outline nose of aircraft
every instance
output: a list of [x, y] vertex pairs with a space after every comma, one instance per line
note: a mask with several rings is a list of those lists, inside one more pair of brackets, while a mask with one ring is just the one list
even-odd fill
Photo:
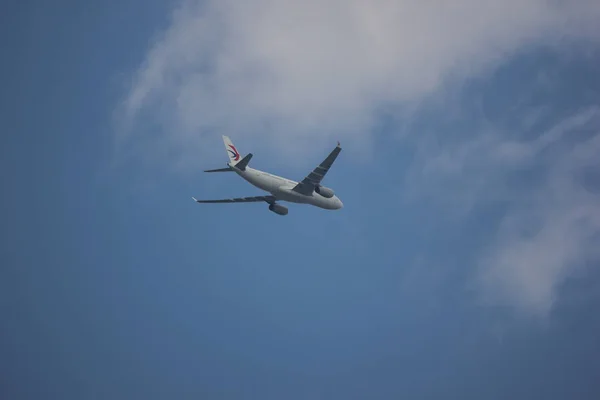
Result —
[[341, 200], [339, 198], [335, 199], [338, 201], [336, 202], [338, 207], [338, 209], [339, 209], [343, 208], [343, 204]]

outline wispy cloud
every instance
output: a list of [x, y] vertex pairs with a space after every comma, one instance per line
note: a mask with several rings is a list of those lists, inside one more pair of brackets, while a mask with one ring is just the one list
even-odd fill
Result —
[[[274, 1], [188, 0], [173, 12], [169, 28], [152, 44], [120, 106], [119, 140], [123, 146], [129, 143], [146, 154], [169, 154], [170, 162], [186, 168], [215, 155], [212, 148], [203, 146], [223, 132], [243, 140], [249, 137], [279, 149], [273, 154], [289, 161], [304, 155], [318, 137], [322, 141], [350, 138], [345, 144], [346, 151], [363, 151], [370, 145], [380, 113], [392, 105], [396, 111], [415, 106], [440, 94], [449, 81], [454, 88], [469, 78], [486, 73], [529, 45], [553, 45], [567, 36], [600, 42], [600, 2], [594, 1], [565, 2], [541, 0], [478, 1], [350, 0]], [[546, 152], [581, 127], [597, 125], [598, 109], [579, 111], [529, 141], [511, 138], [492, 124], [482, 126], [481, 133], [453, 143], [418, 131], [418, 150], [405, 187], [413, 199], [430, 195], [467, 214], [472, 205], [490, 200], [509, 202], [511, 207], [477, 264], [477, 282], [486, 303], [505, 304], [530, 314], [548, 315], [563, 280], [592, 256], [600, 230], [598, 198], [574, 178], [595, 162], [600, 146], [598, 134], [563, 148], [554, 160]], [[546, 166], [537, 181], [516, 191], [506, 181], [507, 172], [534, 171], [539, 162]], [[531, 130], [549, 109], [543, 105], [522, 118], [523, 130]], [[442, 106], [447, 116], [461, 106], [448, 101]]]
[[[550, 313], [559, 293], [561, 284], [577, 270], [600, 260], [600, 194], [585, 184], [582, 178], [588, 169], [600, 166], [596, 155], [600, 153], [600, 108], [591, 107], [561, 120], [552, 127], [529, 140], [508, 138], [498, 132], [487, 132], [476, 138], [469, 136], [451, 146], [439, 148], [425, 147], [409, 175], [413, 199], [431, 195], [452, 210], [461, 205], [459, 217], [469, 212], [472, 206], [499, 202], [508, 205], [508, 212], [502, 219], [498, 227], [490, 227], [489, 231], [496, 231], [486, 248], [473, 250], [480, 253], [476, 266], [475, 279], [480, 298], [487, 304], [508, 306], [524, 314], [545, 317]], [[527, 187], [507, 183], [507, 176], [532, 173], [538, 172], [525, 178]], [[529, 119], [525, 114], [524, 123]]]
[[479, 274], [484, 301], [516, 307], [530, 314], [545, 316], [551, 311], [559, 293], [560, 285], [576, 271], [600, 260], [600, 197], [582, 183], [582, 177], [588, 167], [599, 167], [596, 154], [600, 154], [600, 111], [596, 108], [582, 113], [561, 124], [530, 144], [516, 146], [516, 157], [521, 163], [540, 159], [539, 153], [551, 142], [562, 136], [577, 133], [577, 128], [591, 126], [595, 136], [578, 144], [573, 148], [547, 161], [548, 171], [543, 183], [529, 196], [518, 200], [508, 215], [503, 219], [497, 237], [481, 260]]
[[[455, 1], [373, 0], [241, 1], [225, 0], [188, 0], [174, 12], [170, 26], [151, 47], [122, 104], [120, 138], [124, 143], [130, 138], [158, 143], [155, 147], [171, 147], [180, 160], [198, 159], [205, 137], [217, 131], [239, 137], [249, 135], [256, 139], [272, 139], [274, 145], [289, 152], [278, 152], [284, 157], [301, 155], [315, 137], [353, 138], [345, 147], [359, 149], [369, 144], [377, 113], [387, 104], [410, 104], [437, 90], [447, 78], [455, 81], [480, 72], [503, 61], [505, 57], [531, 43], [544, 42], [551, 43], [564, 36], [596, 37], [600, 4], [593, 1], [564, 3], [544, 0], [509, 0], [504, 2], [472, 0]], [[282, 147], [280, 142], [294, 145]]]

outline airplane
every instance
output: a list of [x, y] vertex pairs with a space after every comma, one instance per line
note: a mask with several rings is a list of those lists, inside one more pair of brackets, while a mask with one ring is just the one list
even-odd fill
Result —
[[265, 202], [269, 204], [268, 209], [279, 215], [288, 215], [288, 208], [278, 203], [279, 200], [294, 203], [307, 204], [329, 210], [337, 210], [343, 207], [342, 201], [337, 197], [332, 189], [321, 185], [321, 182], [341, 151], [340, 142], [331, 152], [324, 161], [301, 181], [297, 182], [249, 167], [249, 162], [253, 156], [252, 152], [242, 157], [228, 136], [222, 135], [223, 140], [229, 159], [226, 168], [208, 170], [204, 171], [209, 173], [220, 172], [234, 172], [254, 186], [270, 193], [270, 195], [216, 200], [199, 200], [192, 196], [196, 203], [236, 203]]

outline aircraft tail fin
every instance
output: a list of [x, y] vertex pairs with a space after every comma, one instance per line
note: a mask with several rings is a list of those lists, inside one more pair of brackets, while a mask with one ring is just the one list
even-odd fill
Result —
[[242, 158], [240, 154], [228, 136], [222, 135], [223, 141], [229, 158], [230, 164], [230, 165], [234, 166], [239, 162], [243, 159]]

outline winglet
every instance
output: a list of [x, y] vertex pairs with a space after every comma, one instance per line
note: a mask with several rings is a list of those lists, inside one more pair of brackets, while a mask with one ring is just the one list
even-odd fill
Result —
[[194, 197], [192, 195], [192, 199], [196, 202], [199, 201]]

